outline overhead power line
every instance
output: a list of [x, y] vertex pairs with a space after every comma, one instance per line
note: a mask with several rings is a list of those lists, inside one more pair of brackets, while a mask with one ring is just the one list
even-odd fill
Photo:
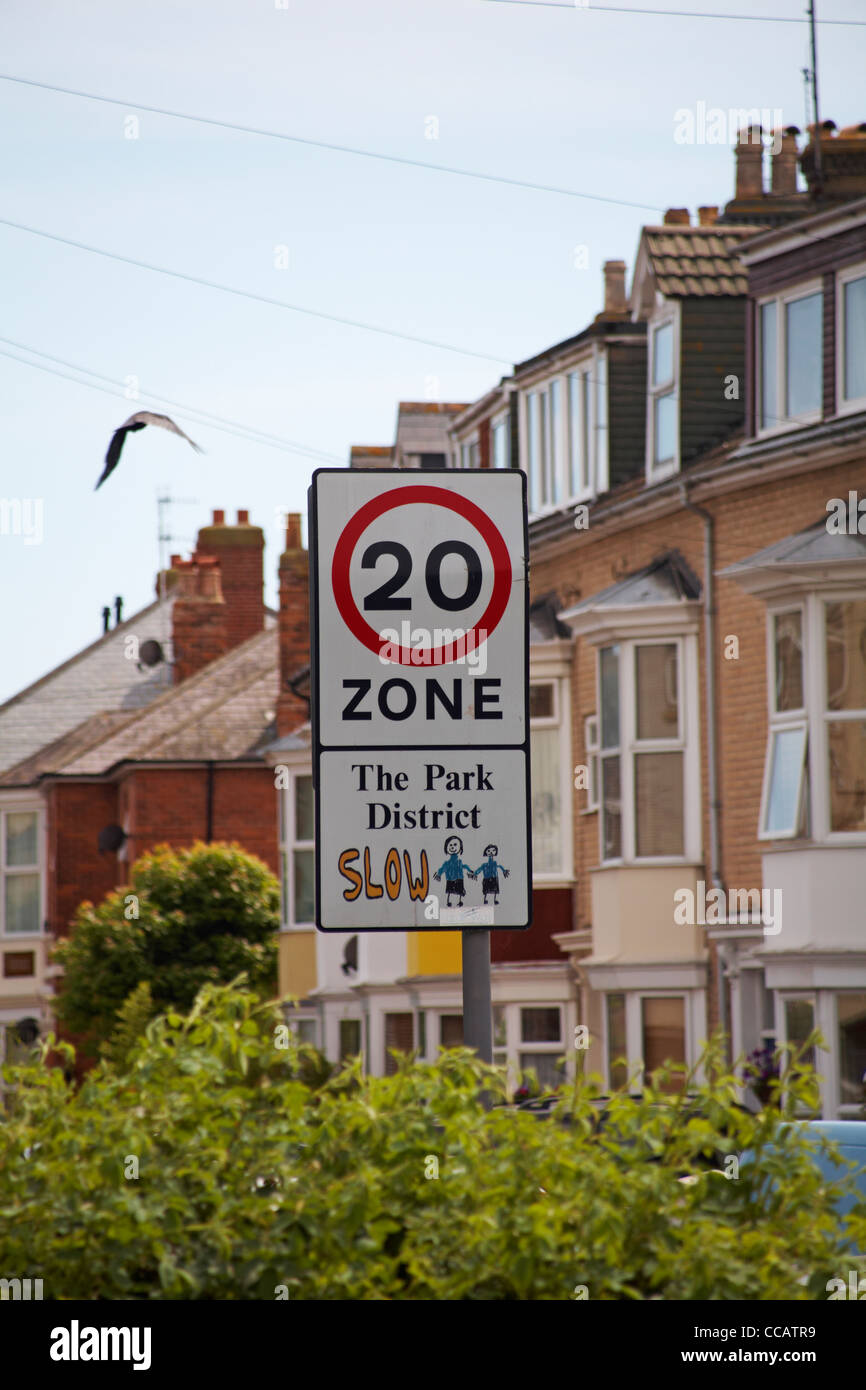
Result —
[[658, 211], [658, 204], [648, 204], [500, 175], [435, 164], [429, 162], [311, 138], [150, 105], [59, 86], [0, 72], [0, 80], [77, 98], [214, 127], [242, 134], [251, 135], [303, 145], [335, 152], [418, 168], [449, 175], [473, 179], [645, 211]]
[[[137, 393], [153, 400], [176, 407], [183, 411], [201, 416], [204, 421], [230, 427], [235, 430], [241, 430], [253, 436], [259, 436], [261, 440], [275, 443], [284, 448], [296, 450], [306, 456], [317, 457], [330, 461], [343, 461], [338, 455], [264, 431], [244, 423], [230, 420], [203, 409], [139, 387]], [[126, 382], [121, 383], [101, 373], [0, 335], [0, 342], [12, 347], [104, 382], [113, 387], [126, 386]]]
[[[808, 23], [808, 17], [694, 11], [688, 10], [649, 9], [611, 5], [583, 4], [576, 0], [483, 0], [487, 3], [500, 3], [525, 6], [532, 8], [558, 8], [587, 11], [593, 14], [623, 14], [681, 18], [798, 24]], [[815, 22], [826, 25], [857, 27], [866, 27], [866, 21], [839, 19], [822, 19]]]
[[341, 325], [398, 339], [498, 364], [507, 363], [508, 359], [487, 354], [447, 343], [410, 334], [383, 326], [355, 320], [298, 305], [161, 266], [100, 248], [4, 218], [0, 218], [1, 225], [118, 262], [260, 303]]
[[[141, 390], [138, 395], [154, 401], [177, 406], [190, 417], [201, 415], [195, 422], [209, 426], [247, 442], [258, 443], [289, 453], [305, 455], [317, 461], [344, 463], [344, 459], [337, 455], [280, 440], [278, 436], [270, 436], [242, 425], [234, 429], [231, 422], [215, 422], [220, 418], [149, 391]], [[0, 348], [0, 355], [26, 366], [40, 370], [78, 385], [87, 387], [121, 399], [130, 400], [120, 383], [114, 383], [119, 389], [112, 389], [95, 381], [87, 381], [41, 362], [30, 361], [13, 352]], [[106, 381], [111, 380], [74, 364], [67, 364], [75, 371], [85, 375], [92, 375]], [[28, 352], [49, 357], [30, 348], [24, 348]], [[4, 343], [10, 340], [0, 339]]]

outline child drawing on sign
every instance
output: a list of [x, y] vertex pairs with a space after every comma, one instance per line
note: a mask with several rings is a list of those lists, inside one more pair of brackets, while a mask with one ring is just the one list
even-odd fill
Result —
[[501, 872], [505, 879], [509, 877], [510, 871], [506, 869], [497, 862], [498, 846], [491, 843], [482, 851], [486, 857], [484, 863], [474, 872], [473, 877], [482, 876], [482, 888], [484, 904], [486, 907], [488, 895], [493, 894], [495, 905], [499, 902], [499, 888], [498, 873]]
[[450, 900], [453, 894], [460, 900], [465, 896], [464, 871], [474, 879], [477, 875], [464, 864], [460, 857], [463, 852], [463, 842], [459, 836], [454, 835], [447, 838], [444, 844], [444, 850], [448, 857], [440, 868], [433, 875], [434, 879], [439, 881], [444, 873], [446, 882], [446, 907], [450, 906]]

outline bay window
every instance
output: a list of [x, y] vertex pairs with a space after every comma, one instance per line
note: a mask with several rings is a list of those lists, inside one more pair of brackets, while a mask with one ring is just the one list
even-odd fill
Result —
[[599, 781], [601, 859], [605, 862], [678, 859], [697, 855], [696, 817], [686, 810], [696, 804], [696, 764], [695, 731], [687, 730], [683, 697], [683, 638], [668, 640], [632, 641], [604, 646], [599, 651], [598, 669], [600, 722]]
[[504, 415], [491, 422], [491, 464], [494, 469], [506, 469], [510, 467], [510, 419], [508, 415]]
[[533, 679], [530, 685], [529, 715], [530, 719], [531, 809], [533, 845], [533, 880], [569, 878], [571, 870], [571, 789], [567, 734], [565, 721], [568, 709], [567, 684], [557, 679]]
[[759, 431], [764, 432], [795, 424], [803, 424], [817, 419], [821, 413], [823, 380], [823, 293], [817, 285], [799, 287], [795, 290], [763, 302], [757, 307]]

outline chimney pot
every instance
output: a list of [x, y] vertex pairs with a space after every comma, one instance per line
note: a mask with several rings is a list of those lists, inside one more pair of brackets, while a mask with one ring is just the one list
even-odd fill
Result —
[[288, 513], [286, 523], [286, 536], [285, 551], [299, 551], [303, 549], [301, 531], [301, 515], [298, 513]]
[[710, 205], [706, 205], [698, 208], [698, 221], [700, 226], [709, 226], [713, 225], [717, 222], [719, 211], [718, 206]]
[[237, 525], [249, 525], [249, 511], [239, 509], [237, 513]]
[[763, 132], [759, 124], [741, 129], [738, 133], [737, 144], [735, 148], [736, 168], [736, 178], [735, 195], [737, 199], [763, 196], [764, 191], [763, 182]]
[[691, 218], [689, 209], [685, 208], [671, 208], [666, 211], [664, 215], [664, 225], [682, 225], [691, 226]]
[[609, 260], [604, 263], [604, 310], [606, 314], [615, 313], [623, 313], [626, 309], [625, 284], [626, 264], [621, 260]]
[[223, 525], [225, 522], [225, 514], [224, 509], [213, 509], [213, 525]]
[[[797, 193], [797, 169], [798, 153], [796, 137], [800, 131], [795, 127], [787, 127], [782, 131], [778, 150], [773, 152], [771, 162], [771, 190], [773, 194], [785, 196]], [[774, 138], [779, 135], [778, 131], [774, 133]]]
[[181, 562], [181, 556], [178, 554], [173, 554], [170, 558], [170, 567], [173, 569], [177, 568]]

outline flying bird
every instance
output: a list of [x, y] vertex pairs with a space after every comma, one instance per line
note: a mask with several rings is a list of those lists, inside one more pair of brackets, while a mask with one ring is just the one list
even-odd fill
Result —
[[148, 425], [160, 426], [177, 434], [187, 441], [199, 453], [204, 451], [193, 441], [166, 415], [145, 411], [141, 411], [133, 415], [120, 427], [114, 432], [106, 454], [104, 468], [94, 490], [98, 489], [114, 470], [118, 464], [127, 433], [139, 431]]

